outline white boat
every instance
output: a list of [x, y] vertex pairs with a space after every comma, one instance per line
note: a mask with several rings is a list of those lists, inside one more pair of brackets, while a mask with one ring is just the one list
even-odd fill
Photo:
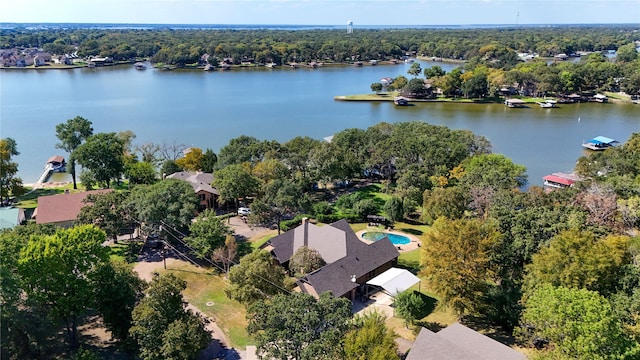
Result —
[[145, 70], [147, 68], [145, 64], [141, 62], [136, 62], [134, 65], [137, 70]]

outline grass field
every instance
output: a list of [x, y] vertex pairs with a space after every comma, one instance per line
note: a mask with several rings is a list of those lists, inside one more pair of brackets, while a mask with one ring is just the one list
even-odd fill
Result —
[[231, 346], [244, 349], [246, 346], [254, 343], [253, 339], [249, 336], [246, 330], [247, 323], [245, 307], [236, 301], [227, 298], [224, 292], [226, 285], [223, 275], [213, 274], [206, 270], [187, 264], [182, 264], [171, 269], [172, 273], [187, 282], [187, 288], [183, 293], [187, 301], [195, 306], [208, 316], [216, 320], [217, 324], [227, 335], [231, 342]]

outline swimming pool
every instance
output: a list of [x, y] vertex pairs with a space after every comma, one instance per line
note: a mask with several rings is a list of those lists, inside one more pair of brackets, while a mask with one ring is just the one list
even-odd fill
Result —
[[362, 234], [363, 239], [371, 241], [377, 241], [387, 236], [394, 245], [405, 245], [411, 243], [410, 239], [406, 236], [395, 234], [383, 232], [366, 232]]

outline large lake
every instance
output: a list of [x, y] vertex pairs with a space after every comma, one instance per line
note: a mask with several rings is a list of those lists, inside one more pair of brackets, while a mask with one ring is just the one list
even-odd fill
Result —
[[[383, 77], [407, 76], [408, 64], [355, 67], [328, 67], [316, 69], [251, 69], [225, 72], [136, 70], [131, 66], [92, 69], [0, 71], [0, 137], [14, 137], [18, 145], [19, 174], [25, 183], [35, 182], [46, 160], [54, 154], [68, 155], [56, 147], [55, 125], [79, 115], [92, 121], [95, 132], [132, 130], [137, 136], [133, 144], [172, 142], [203, 148], [211, 148], [216, 152], [232, 138], [245, 134], [258, 138], [284, 142], [298, 135], [321, 139], [347, 128], [366, 128], [380, 122], [422, 121], [458, 129], [467, 129], [490, 139], [494, 152], [503, 154], [528, 168], [529, 184], [542, 185], [541, 176], [558, 171], [571, 171], [578, 157], [583, 154], [580, 143], [600, 134], [625, 142], [632, 133], [640, 131], [640, 106], [592, 103], [565, 105], [555, 109], [528, 108], [512, 109], [500, 104], [485, 105], [471, 104], [423, 103], [408, 107], [396, 107], [391, 103], [334, 101], [334, 96], [371, 92], [370, 85]], [[449, 72], [455, 65], [436, 63]], [[422, 62], [423, 69], [432, 64]]]

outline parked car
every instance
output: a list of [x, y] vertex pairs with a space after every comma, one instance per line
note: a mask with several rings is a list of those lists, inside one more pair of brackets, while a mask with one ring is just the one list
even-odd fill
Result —
[[251, 211], [250, 208], [246, 207], [240, 207], [238, 210], [238, 215], [245, 216], [250, 215]]

